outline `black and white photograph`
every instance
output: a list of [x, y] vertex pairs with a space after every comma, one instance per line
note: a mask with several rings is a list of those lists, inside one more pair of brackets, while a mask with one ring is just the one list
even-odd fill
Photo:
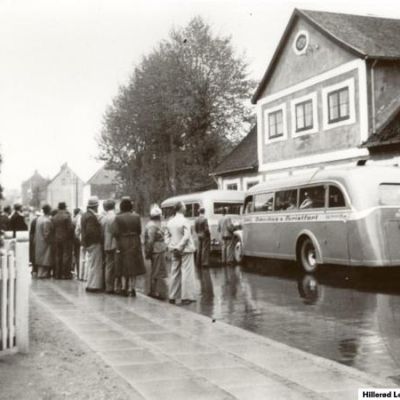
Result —
[[323, 400], [400, 399], [400, 2], [389, 0], [0, 0], [0, 400]]

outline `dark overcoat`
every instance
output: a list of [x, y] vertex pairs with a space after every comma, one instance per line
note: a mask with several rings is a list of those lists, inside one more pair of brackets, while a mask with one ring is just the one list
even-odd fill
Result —
[[112, 225], [112, 231], [115, 238], [117, 247], [116, 270], [116, 275], [128, 277], [144, 274], [146, 271], [144, 264], [140, 234], [141, 236], [141, 221], [139, 215], [134, 212], [124, 212], [117, 215]]

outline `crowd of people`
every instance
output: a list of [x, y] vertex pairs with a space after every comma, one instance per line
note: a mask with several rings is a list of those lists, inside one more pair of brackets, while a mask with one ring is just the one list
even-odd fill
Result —
[[[97, 197], [90, 197], [85, 212], [76, 207], [70, 214], [65, 202], [60, 202], [55, 211], [46, 203], [30, 222], [29, 227], [30, 249], [30, 260], [33, 278], [40, 279], [77, 279], [85, 282], [86, 292], [103, 292], [126, 296], [136, 296], [136, 278], [146, 273], [145, 258], [151, 263], [149, 296], [159, 299], [168, 299], [170, 303], [190, 304], [195, 301], [195, 246], [190, 224], [185, 216], [185, 206], [181, 201], [175, 205], [175, 215], [165, 225], [161, 224], [162, 214], [161, 209], [155, 204], [150, 211], [150, 219], [142, 233], [141, 217], [133, 210], [133, 203], [129, 197], [122, 197], [117, 213], [115, 200], [107, 200], [103, 202], [103, 210], [99, 213], [99, 201]], [[17, 232], [28, 228], [20, 205], [15, 205], [13, 214], [5, 209], [0, 212], [0, 230]], [[208, 265], [208, 255], [202, 251], [200, 257], [203, 257], [202, 265]], [[206, 219], [202, 229], [209, 233]], [[171, 261], [168, 269], [167, 260]]]

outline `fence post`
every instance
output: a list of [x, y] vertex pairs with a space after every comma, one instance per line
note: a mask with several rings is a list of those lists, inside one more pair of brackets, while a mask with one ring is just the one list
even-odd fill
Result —
[[29, 236], [28, 232], [17, 232], [16, 239], [16, 249], [15, 253], [16, 259], [16, 273], [17, 277], [16, 282], [17, 282], [16, 293], [16, 329], [17, 345], [18, 351], [24, 353], [28, 352], [29, 346], [29, 279], [30, 275], [29, 270]]

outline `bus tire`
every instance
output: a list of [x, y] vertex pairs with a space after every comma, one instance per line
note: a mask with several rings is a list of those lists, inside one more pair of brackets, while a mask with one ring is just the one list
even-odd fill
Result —
[[242, 240], [241, 242], [240, 238], [235, 238], [234, 241], [234, 258], [235, 262], [240, 264], [243, 260], [243, 251]]
[[304, 271], [308, 273], [313, 273], [317, 271], [318, 265], [315, 246], [312, 240], [307, 236], [301, 240], [299, 244], [298, 249], [297, 259], [300, 266]]

